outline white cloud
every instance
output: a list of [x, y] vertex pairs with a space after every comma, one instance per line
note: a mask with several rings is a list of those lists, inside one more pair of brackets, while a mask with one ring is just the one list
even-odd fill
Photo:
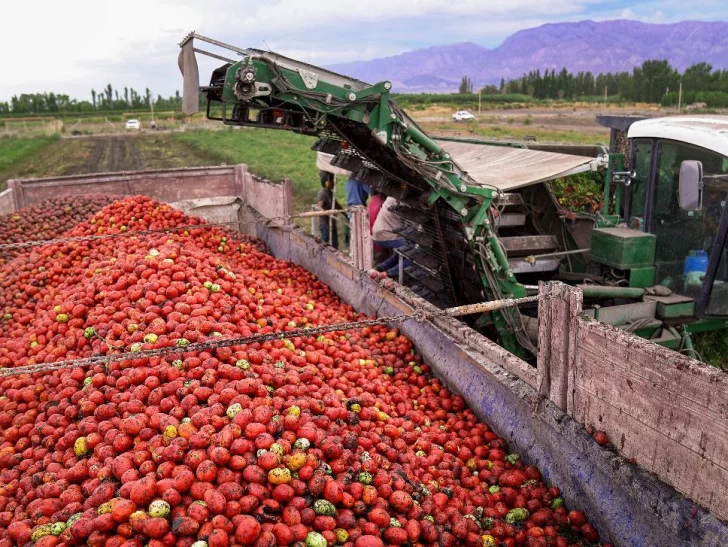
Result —
[[[420, 47], [463, 41], [472, 41], [493, 46], [514, 31], [549, 22], [620, 15], [618, 10], [606, 14], [615, 4], [608, 0], [397, 0], [368, 0], [364, 2], [281, 0], [128, 0], [114, 5], [93, 0], [36, 0], [31, 3], [4, 1], [1, 14], [4, 25], [0, 37], [0, 100], [6, 100], [14, 93], [46, 91], [64, 92], [79, 98], [89, 98], [91, 88], [99, 89], [110, 82], [115, 87], [134, 86], [138, 91], [148, 87], [154, 92], [169, 95], [181, 86], [176, 66], [177, 42], [191, 30], [245, 47], [265, 48], [264, 40], [276, 51], [311, 62], [324, 65], [391, 55]], [[661, 9], [675, 17], [697, 9], [684, 3], [679, 9], [661, 7], [679, 0], [655, 0], [655, 3], [637, 3], [621, 14], [629, 19], [653, 17]], [[721, 0], [706, 0], [711, 9], [701, 10], [704, 18], [728, 14]], [[205, 63], [202, 74], [216, 63]]]

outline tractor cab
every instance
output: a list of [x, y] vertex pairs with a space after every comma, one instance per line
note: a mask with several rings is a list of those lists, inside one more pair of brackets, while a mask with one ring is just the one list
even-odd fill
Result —
[[[726, 255], [728, 220], [725, 207], [728, 200], [728, 117], [676, 117], [636, 120], [600, 119], [602, 124], [613, 128], [612, 149], [620, 131], [629, 143], [626, 156], [630, 174], [623, 179], [613, 213], [625, 222], [626, 228], [598, 228], [592, 235], [592, 260], [606, 266], [630, 271], [630, 279], [640, 280], [636, 284], [643, 287], [660, 286], [670, 290], [670, 296], [656, 296], [658, 310], [663, 310], [661, 319], [677, 323], [702, 322], [707, 326], [712, 320], [728, 318], [728, 262]], [[695, 331], [703, 329], [695, 325]]]

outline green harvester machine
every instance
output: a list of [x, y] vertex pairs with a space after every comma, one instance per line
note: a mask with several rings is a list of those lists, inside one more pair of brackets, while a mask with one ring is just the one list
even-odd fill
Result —
[[[403, 259], [402, 283], [439, 307], [526, 296], [536, 290], [539, 281], [558, 279], [582, 288], [588, 315], [679, 351], [693, 352], [690, 334], [728, 327], [728, 265], [726, 261], [728, 173], [728, 118], [677, 117], [648, 120], [605, 118], [599, 121], [613, 129], [611, 147], [492, 142], [428, 136], [391, 98], [392, 84], [386, 80], [373, 85], [267, 51], [239, 48], [193, 33], [182, 40], [179, 64], [184, 77], [184, 113], [198, 112], [201, 92], [206, 100], [206, 116], [227, 125], [285, 130], [317, 137], [313, 150], [331, 157], [331, 164], [399, 202], [395, 209], [402, 219], [401, 234], [408, 244], [398, 250]], [[496, 310], [472, 320], [471, 325], [526, 360], [535, 356], [536, 306]], [[572, 213], [559, 204], [548, 181], [584, 171], [604, 173], [603, 210], [594, 215]], [[200, 87], [196, 54], [208, 55], [225, 63], [213, 71], [208, 85]], [[233, 58], [195, 47], [201, 41], [233, 53]]]

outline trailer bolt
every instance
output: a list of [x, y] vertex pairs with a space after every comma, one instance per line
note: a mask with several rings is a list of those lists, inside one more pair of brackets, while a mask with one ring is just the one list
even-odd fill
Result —
[[466, 217], [468, 213], [468, 209], [466, 208], [462, 208], [460, 212], [461, 216]]
[[391, 82], [384, 82], [383, 86], [386, 90], [390, 90], [392, 86]]
[[353, 101], [357, 100], [356, 99], [356, 94], [352, 92], [348, 94], [348, 100]]
[[460, 187], [460, 191], [463, 192], [465, 192], [467, 190], [467, 186], [464, 184], [463, 183]]

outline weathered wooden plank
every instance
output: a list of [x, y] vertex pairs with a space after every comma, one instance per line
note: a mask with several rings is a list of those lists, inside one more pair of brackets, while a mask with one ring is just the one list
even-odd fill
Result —
[[457, 340], [461, 341], [477, 351], [481, 355], [486, 357], [488, 361], [502, 368], [509, 373], [521, 379], [533, 389], [537, 389], [538, 381], [536, 368], [506, 350], [486, 337], [454, 318], [436, 318], [433, 322], [437, 327]]
[[353, 262], [355, 267], [361, 270], [367, 270], [373, 267], [373, 260], [372, 251], [373, 245], [371, 235], [369, 216], [367, 208], [363, 207], [357, 207], [351, 214], [351, 246]]
[[[680, 383], [654, 382], [637, 373], [634, 367], [627, 367], [608, 351], [604, 351], [604, 338], [591, 331], [579, 333], [579, 349], [581, 353], [578, 367], [579, 373], [576, 379], [576, 388], [586, 390], [644, 424], [659, 430], [668, 438], [696, 453], [728, 468], [728, 461], [724, 460], [728, 452], [728, 421], [723, 418], [720, 413], [703, 402], [684, 397], [681, 392], [681, 383], [693, 380], [688, 377]], [[654, 365], [648, 361], [635, 367], [649, 367]]]
[[650, 427], [585, 389], [578, 389], [576, 395], [576, 413], [584, 418], [587, 423], [591, 423], [607, 432], [611, 439], [625, 458], [631, 458], [638, 464], [695, 501], [705, 506], [720, 518], [728, 519], [728, 470], [666, 437], [662, 431]]
[[579, 316], [581, 312], [581, 292], [562, 283], [540, 284], [539, 293], [542, 298], [539, 307], [538, 366], [540, 395], [547, 397], [563, 410], [570, 411], [573, 404], [573, 390], [570, 386], [574, 380], [574, 368], [577, 357], [578, 349], [576, 342], [576, 335], [579, 325]]
[[25, 179], [13, 181], [13, 186], [18, 209], [60, 195], [81, 195], [91, 193], [102, 193], [123, 195], [143, 194], [161, 201], [174, 202], [198, 198], [241, 195], [240, 185], [235, 176], [235, 169], [232, 165], [223, 167], [174, 169], [162, 171], [147, 171], [93, 174], [35, 179]]
[[15, 211], [15, 203], [14, 192], [12, 188], [8, 188], [0, 193], [0, 215], [6, 215], [11, 213]]
[[613, 362], [618, 363], [626, 370], [643, 378], [647, 381], [674, 391], [682, 397], [704, 405], [712, 409], [724, 420], [728, 420], [728, 374], [690, 358], [624, 332], [618, 329], [592, 321], [582, 321], [579, 328], [584, 336], [600, 336], [603, 341], [595, 341], [596, 346], [603, 348]]
[[292, 192], [291, 181], [286, 179], [279, 183], [275, 183], [253, 176], [248, 173], [244, 179], [245, 183], [245, 193], [247, 205], [259, 213], [263, 218], [274, 219], [271, 223], [281, 225], [288, 223], [285, 218], [291, 216], [293, 208], [292, 203]]

